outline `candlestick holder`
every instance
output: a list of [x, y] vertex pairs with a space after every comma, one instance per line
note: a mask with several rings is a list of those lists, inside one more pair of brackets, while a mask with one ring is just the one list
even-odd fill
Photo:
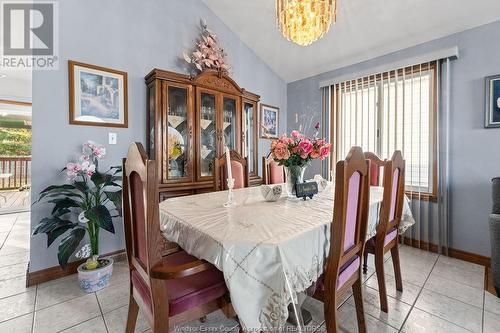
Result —
[[227, 194], [227, 202], [222, 205], [225, 207], [231, 207], [233, 204], [233, 191], [235, 180], [234, 178], [229, 179], [228, 177], [227, 182], [228, 191]]

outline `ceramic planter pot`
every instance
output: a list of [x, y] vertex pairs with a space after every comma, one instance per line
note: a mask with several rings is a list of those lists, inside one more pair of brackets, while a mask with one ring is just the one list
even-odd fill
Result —
[[86, 270], [84, 267], [85, 263], [81, 264], [78, 268], [78, 278], [80, 285], [81, 289], [87, 293], [95, 292], [102, 289], [107, 286], [112, 275], [113, 269], [113, 262], [114, 262], [112, 258], [107, 258], [105, 259], [99, 259], [99, 263], [104, 262], [104, 265], [101, 264], [101, 267], [93, 270]]

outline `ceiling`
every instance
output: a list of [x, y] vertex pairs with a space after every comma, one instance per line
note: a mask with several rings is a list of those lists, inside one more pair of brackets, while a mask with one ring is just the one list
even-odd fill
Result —
[[332, 26], [328, 34], [318, 41], [307, 47], [298, 46], [286, 40], [276, 28], [274, 0], [202, 0], [224, 22], [278, 74], [286, 81], [290, 82], [356, 63], [442, 37], [495, 21], [500, 20], [500, 0], [378, 0], [338, 0], [338, 7], [337, 23]]

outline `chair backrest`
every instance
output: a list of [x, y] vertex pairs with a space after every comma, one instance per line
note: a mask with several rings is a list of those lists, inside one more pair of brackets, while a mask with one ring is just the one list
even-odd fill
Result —
[[385, 239], [385, 235], [395, 228], [397, 229], [401, 220], [403, 210], [405, 187], [405, 161], [400, 150], [394, 152], [391, 160], [386, 161], [384, 165], [384, 190], [382, 203], [379, 215], [379, 223], [377, 227], [377, 237]]
[[263, 178], [264, 184], [277, 184], [284, 183], [285, 181], [284, 167], [280, 165], [271, 158], [268, 158], [264, 156], [262, 158], [263, 174]]
[[150, 269], [156, 264], [162, 260], [161, 253], [163, 244], [160, 231], [159, 218], [159, 199], [157, 193], [157, 187], [156, 168], [155, 161], [148, 160], [145, 150], [141, 143], [134, 142], [130, 145], [127, 156], [123, 161], [123, 192], [124, 222], [127, 254], [130, 270], [137, 270], [145, 282], [149, 283]]
[[381, 183], [380, 174], [380, 170], [385, 164], [385, 160], [380, 159], [377, 155], [371, 152], [366, 152], [364, 153], [365, 159], [369, 159], [371, 164], [370, 169], [370, 185], [373, 186], [381, 186], [380, 181]]
[[337, 278], [341, 267], [357, 257], [362, 258], [364, 248], [368, 218], [369, 196], [370, 187], [369, 182], [369, 174], [370, 162], [365, 159], [362, 149], [359, 147], [352, 147], [349, 153], [344, 161], [339, 161], [336, 166], [336, 176], [334, 206], [334, 216], [331, 229], [331, 236], [330, 249], [327, 266], [325, 283], [333, 290], [337, 290]]
[[[231, 149], [230, 154], [230, 160], [231, 164], [232, 176], [235, 180], [234, 189], [248, 187], [249, 185], [248, 163], [247, 158], [244, 158], [237, 152]], [[224, 153], [223, 155], [215, 159], [215, 168], [214, 187], [216, 191], [223, 190], [227, 190], [227, 167], [226, 154]]]

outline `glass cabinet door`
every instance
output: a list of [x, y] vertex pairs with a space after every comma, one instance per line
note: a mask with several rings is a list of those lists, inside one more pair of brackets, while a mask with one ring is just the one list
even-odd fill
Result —
[[216, 94], [208, 91], [200, 91], [198, 97], [199, 129], [200, 133], [199, 138], [199, 162], [198, 173], [200, 178], [211, 177], [214, 175], [214, 160], [216, 155], [217, 143], [217, 125], [216, 127], [217, 99]]
[[243, 150], [243, 156], [248, 158], [248, 166], [249, 174], [257, 174], [256, 166], [257, 164], [256, 155], [257, 147], [255, 146], [257, 137], [256, 136], [256, 125], [255, 127], [256, 119], [256, 106], [254, 102], [245, 102], [243, 104], [243, 131], [244, 135]]
[[222, 143], [223, 147], [227, 145], [230, 150], [235, 150], [239, 152], [240, 150], [238, 132], [239, 134], [238, 122], [238, 100], [235, 98], [227, 96], [223, 96], [222, 115], [222, 123], [221, 127], [222, 135]]
[[163, 174], [164, 182], [169, 182], [192, 179], [192, 167], [190, 163], [191, 159], [192, 121], [190, 107], [190, 92], [187, 87], [179, 87], [170, 85], [166, 87], [167, 110], [166, 121], [166, 145], [164, 148], [164, 158], [165, 160]]

